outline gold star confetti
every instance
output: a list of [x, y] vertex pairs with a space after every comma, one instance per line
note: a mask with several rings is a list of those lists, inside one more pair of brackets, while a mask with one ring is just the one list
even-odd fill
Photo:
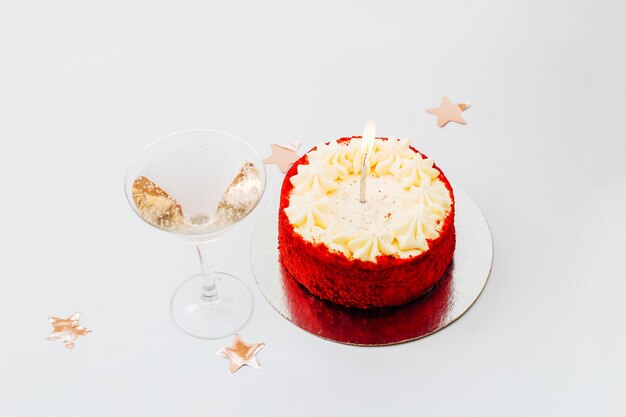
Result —
[[446, 97], [442, 97], [441, 102], [439, 107], [427, 109], [426, 112], [437, 116], [438, 120], [438, 125], [441, 127], [445, 126], [450, 121], [462, 124], [466, 123], [460, 114], [469, 107], [469, 103], [464, 103], [456, 104], [451, 101]]
[[249, 366], [255, 369], [259, 369], [261, 366], [257, 359], [256, 354], [266, 345], [263, 342], [259, 343], [248, 344], [243, 340], [239, 334], [235, 334], [235, 338], [232, 344], [215, 352], [219, 356], [223, 357], [229, 360], [229, 370], [231, 374], [235, 372], [245, 365]]
[[271, 144], [272, 152], [270, 156], [262, 161], [266, 164], [273, 164], [277, 165], [282, 172], [287, 172], [291, 164], [292, 164], [300, 158], [296, 152], [299, 146], [299, 141], [295, 141], [288, 145]]
[[79, 322], [80, 316], [80, 311], [65, 319], [57, 317], [49, 317], [50, 324], [53, 326], [53, 332], [44, 340], [49, 341], [62, 341], [67, 349], [70, 350], [75, 346], [76, 339], [80, 336], [88, 335], [92, 331], [80, 326]]

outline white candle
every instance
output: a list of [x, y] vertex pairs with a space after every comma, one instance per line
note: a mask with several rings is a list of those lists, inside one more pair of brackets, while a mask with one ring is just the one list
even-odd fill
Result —
[[360, 181], [360, 202], [365, 204], [366, 200], [366, 183], [368, 168], [367, 163], [368, 155], [369, 154], [365, 153], [361, 170]]
[[375, 123], [372, 118], [367, 124], [364, 130], [361, 143], [362, 163], [360, 179], [360, 194], [359, 199], [361, 203], [366, 203], [366, 180], [370, 169], [369, 158], [369, 154], [372, 150], [376, 133], [375, 128]]

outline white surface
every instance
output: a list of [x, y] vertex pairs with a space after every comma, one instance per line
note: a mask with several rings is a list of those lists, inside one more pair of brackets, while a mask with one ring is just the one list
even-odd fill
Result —
[[[623, 251], [626, 244], [626, 175], [623, 124], [626, 90], [626, 5], [619, 1], [311, 2], [168, 2], [128, 1], [4, 1], [0, 6], [0, 220], [0, 310], [3, 320], [0, 353], [0, 416], [83, 416], [330, 415], [527, 416], [531, 415], [616, 416], [626, 413], [621, 397], [626, 336], [622, 330], [626, 311]], [[230, 131], [251, 142], [262, 154], [269, 153], [269, 143], [302, 140], [304, 150], [324, 139], [359, 133], [368, 117], [376, 117], [380, 133], [408, 137], [469, 192], [483, 210], [493, 232], [495, 255], [491, 279], [478, 303], [454, 325], [426, 339], [390, 348], [359, 348], [326, 342], [294, 327], [271, 308], [254, 285], [247, 254], [256, 212], [222, 240], [214, 258], [217, 267], [240, 276], [252, 289], [257, 308], [242, 334], [246, 340], [268, 342], [259, 356], [263, 369], [227, 374], [227, 362], [212, 353], [231, 341], [197, 341], [176, 328], [169, 314], [169, 298], [179, 282], [198, 271], [194, 249], [142, 223], [125, 203], [122, 174], [133, 157], [145, 143], [172, 130], [209, 126]], [[82, 323], [94, 331], [69, 352], [61, 345], [41, 341], [51, 330], [46, 317], [82, 311]], [[464, 114], [468, 124], [439, 127], [425, 109], [437, 105], [442, 95], [473, 104]], [[282, 175], [270, 165], [266, 197], [277, 191]]]

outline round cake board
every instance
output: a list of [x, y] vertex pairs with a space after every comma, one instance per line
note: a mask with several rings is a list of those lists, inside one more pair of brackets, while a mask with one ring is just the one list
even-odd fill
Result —
[[444, 277], [427, 294], [408, 304], [397, 307], [373, 310], [363, 310], [347, 308], [313, 296], [284, 270], [279, 262], [278, 241], [278, 218], [279, 196], [275, 194], [261, 210], [253, 232], [251, 247], [251, 264], [258, 286], [265, 297], [278, 312], [295, 325], [316, 336], [339, 343], [362, 346], [376, 346], [397, 344], [414, 340], [433, 334], [457, 320], [472, 306], [484, 289], [491, 269], [493, 250], [491, 233], [482, 212], [468, 194], [454, 185], [455, 203], [456, 248], [453, 260]]

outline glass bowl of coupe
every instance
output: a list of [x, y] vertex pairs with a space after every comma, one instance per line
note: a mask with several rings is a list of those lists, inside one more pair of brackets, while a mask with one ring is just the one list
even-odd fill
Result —
[[134, 211], [149, 224], [195, 245], [200, 258], [201, 272], [185, 280], [178, 288], [172, 297], [171, 308], [174, 319], [180, 328], [192, 336], [207, 339], [220, 338], [234, 333], [244, 326], [251, 314], [253, 307], [252, 297], [246, 285], [233, 275], [214, 271], [211, 262], [211, 245], [229, 228], [244, 218], [256, 207], [264, 191], [266, 178], [264, 165], [255, 150], [241, 139], [229, 133], [206, 129], [195, 129], [172, 133], [158, 139], [143, 149], [129, 166], [125, 181], [126, 196]]

